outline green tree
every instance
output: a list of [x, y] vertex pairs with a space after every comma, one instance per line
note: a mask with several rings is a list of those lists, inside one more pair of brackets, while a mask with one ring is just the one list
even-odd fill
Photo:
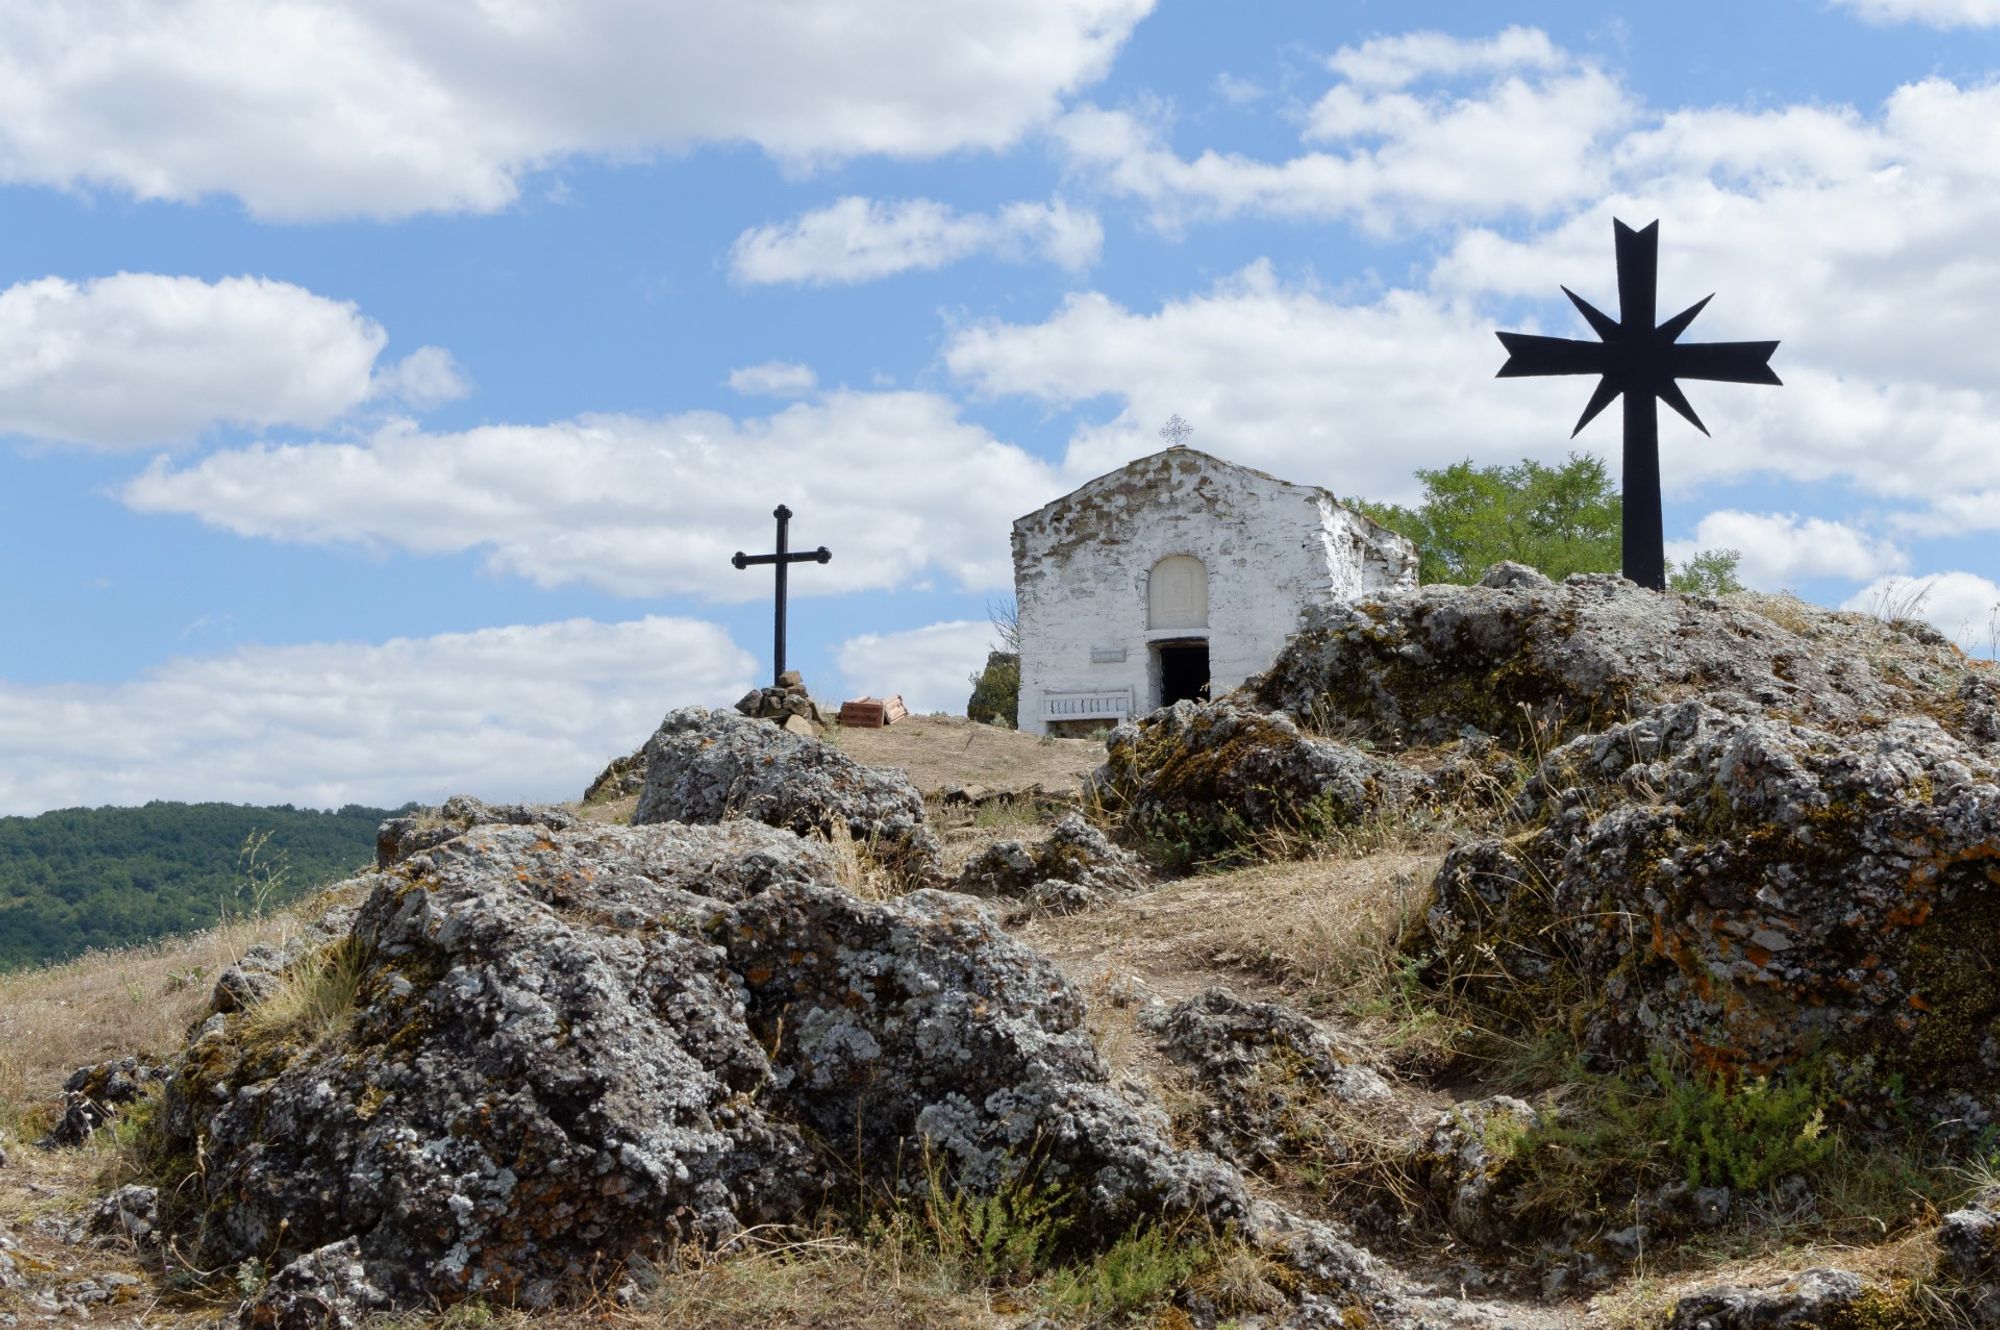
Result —
[[[1622, 501], [1601, 458], [1573, 452], [1564, 464], [1552, 467], [1526, 458], [1517, 465], [1476, 466], [1468, 459], [1441, 469], [1421, 469], [1415, 473], [1424, 486], [1423, 500], [1414, 508], [1365, 500], [1348, 500], [1350, 506], [1413, 541], [1418, 546], [1420, 582], [1475, 582], [1492, 563], [1509, 560], [1529, 565], [1557, 580], [1578, 572], [1618, 572], [1621, 566]], [[1674, 589], [1719, 595], [1742, 589], [1734, 574], [1739, 556], [1734, 550], [1709, 550], [1670, 570]]]
[[967, 714], [974, 722], [997, 724], [1010, 728], [1017, 728], [1020, 673], [1018, 605], [1011, 599], [989, 601], [987, 609], [999, 643], [990, 651], [985, 667], [967, 677], [974, 689], [967, 705]]

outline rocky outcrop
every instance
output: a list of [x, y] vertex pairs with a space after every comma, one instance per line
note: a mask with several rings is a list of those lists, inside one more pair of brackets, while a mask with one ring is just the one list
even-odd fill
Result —
[[1523, 793], [1518, 814], [1540, 828], [1512, 840], [1484, 840], [1453, 850], [1439, 873], [1427, 925], [1448, 970], [1494, 1007], [1546, 1023], [1552, 1008], [1583, 998], [1587, 1042], [1606, 1055], [1638, 1059], [1655, 1050], [1728, 1075], [1772, 1073], [1816, 1054], [1868, 1060], [1876, 1079], [1893, 1075], [1973, 1135], [1988, 1127], [2000, 1102], [2000, 992], [1987, 979], [1986, 943], [2000, 927], [2000, 791], [1986, 762], [1928, 718], [1904, 718], [1846, 737], [1784, 719], [1730, 715], [1701, 702], [1681, 702], [1575, 740], [1549, 755]]
[[[753, 1225], [812, 1222], [827, 1202], [922, 1183], [924, 1150], [955, 1185], [986, 1191], [1027, 1167], [1068, 1189], [1076, 1242], [1105, 1243], [1138, 1222], [1185, 1217], [1246, 1231], [1258, 1222], [1239, 1176], [1219, 1159], [1173, 1148], [1162, 1113], [1115, 1090], [1083, 1024], [1083, 1001], [1047, 960], [1007, 938], [985, 907], [965, 896], [923, 890], [890, 902], [864, 902], [833, 887], [825, 848], [750, 821], [710, 826], [482, 825], [366, 877], [349, 929], [280, 963], [279, 996], [219, 1007], [192, 1034], [153, 1129], [158, 1155], [203, 1161], [178, 1187], [177, 1241], [209, 1267], [258, 1258], [276, 1273], [243, 1316], [247, 1325], [345, 1324], [366, 1311], [482, 1297], [497, 1303], [548, 1304], [620, 1261], [723, 1240]], [[1321, 1256], [1359, 1272], [1367, 1261], [1329, 1237]]]
[[1118, 726], [1107, 739], [1107, 759], [1092, 780], [1097, 797], [1120, 815], [1124, 835], [1174, 867], [1266, 857], [1275, 843], [1320, 839], [1406, 797], [1417, 783], [1413, 775], [1344, 744], [1307, 735], [1287, 716], [1225, 700], [1209, 703], [1181, 702]]
[[1141, 1018], [1168, 1057], [1189, 1071], [1192, 1082], [1208, 1106], [1199, 1136], [1206, 1147], [1246, 1165], [1265, 1165], [1299, 1153], [1346, 1157], [1346, 1141], [1324, 1121], [1327, 1100], [1348, 1104], [1388, 1098], [1391, 1089], [1385, 1079], [1311, 1019], [1283, 1005], [1242, 999], [1226, 988], [1215, 987]]
[[133, 1055], [76, 1069], [64, 1083], [62, 1109], [53, 1129], [36, 1143], [43, 1148], [75, 1147], [84, 1144], [96, 1130], [116, 1116], [122, 1107], [142, 1097], [150, 1088], [169, 1078], [168, 1068], [148, 1065]]
[[955, 890], [974, 895], [1022, 902], [1031, 912], [1072, 913], [1101, 906], [1108, 900], [1146, 890], [1152, 885], [1150, 876], [1139, 858], [1115, 845], [1075, 813], [1063, 815], [1047, 838], [1032, 846], [1017, 840], [999, 841], [968, 861], [958, 877]]
[[[1270, 670], [1246, 686], [1258, 702], [1323, 728], [1356, 729], [1384, 748], [1448, 743], [1473, 729], [1525, 748], [1619, 720], [1659, 703], [1696, 697], [1738, 715], [1773, 713], [1840, 730], [1923, 705], [1947, 703], [1962, 671], [1962, 656], [1921, 624], [1889, 629], [1869, 617], [1808, 611], [1785, 624], [1745, 606], [1647, 590], [1610, 574], [1577, 574], [1558, 584], [1517, 565], [1498, 565], [1479, 586], [1433, 585], [1315, 609]], [[1903, 647], [1884, 653], [1884, 633], [1902, 634]]]
[[385, 820], [377, 830], [377, 866], [385, 869], [419, 852], [458, 837], [473, 826], [499, 824], [541, 826], [555, 831], [575, 826], [579, 819], [564, 808], [548, 805], [492, 805], [471, 796], [454, 796], [439, 807]]
[[735, 818], [758, 821], [803, 835], [830, 837], [837, 827], [908, 885], [938, 880], [940, 855], [936, 839], [925, 825], [922, 795], [901, 771], [865, 767], [830, 745], [724, 711], [685, 707], [670, 713], [644, 749], [647, 775], [632, 821], [636, 825], [670, 821], [708, 825]]

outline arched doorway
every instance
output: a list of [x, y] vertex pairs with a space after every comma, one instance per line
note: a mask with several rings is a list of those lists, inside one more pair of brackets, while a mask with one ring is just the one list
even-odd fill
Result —
[[1152, 642], [1152, 676], [1156, 683], [1153, 705], [1165, 706], [1181, 700], [1205, 700], [1209, 681], [1208, 606], [1208, 579], [1204, 564], [1188, 555], [1172, 555], [1159, 561], [1148, 576], [1148, 632], [1172, 632], [1175, 637]]

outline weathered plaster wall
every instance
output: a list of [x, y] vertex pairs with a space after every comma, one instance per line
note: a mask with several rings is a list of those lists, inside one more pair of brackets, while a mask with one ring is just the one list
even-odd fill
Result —
[[[1045, 733], [1044, 693], [1130, 688], [1138, 714], [1153, 707], [1159, 682], [1152, 642], [1207, 636], [1213, 689], [1218, 694], [1271, 664], [1307, 606], [1384, 587], [1415, 584], [1415, 556], [1408, 543], [1344, 508], [1324, 489], [1294, 485], [1191, 449], [1168, 449], [1098, 479], [1014, 523], [1013, 547], [1021, 632], [1021, 729]], [[1148, 631], [1147, 578], [1160, 559], [1177, 554], [1195, 556], [1208, 572], [1208, 628]], [[1123, 649], [1124, 660], [1100, 659]]]

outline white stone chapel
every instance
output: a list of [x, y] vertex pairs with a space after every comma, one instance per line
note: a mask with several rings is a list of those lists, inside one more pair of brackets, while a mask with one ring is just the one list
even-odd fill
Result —
[[1180, 700], [1221, 694], [1271, 665], [1308, 607], [1416, 583], [1417, 553], [1411, 542], [1347, 508], [1328, 490], [1293, 483], [1178, 445], [1132, 462], [1015, 521], [1012, 536], [1021, 656], [1019, 728], [1030, 733], [1081, 733]]

